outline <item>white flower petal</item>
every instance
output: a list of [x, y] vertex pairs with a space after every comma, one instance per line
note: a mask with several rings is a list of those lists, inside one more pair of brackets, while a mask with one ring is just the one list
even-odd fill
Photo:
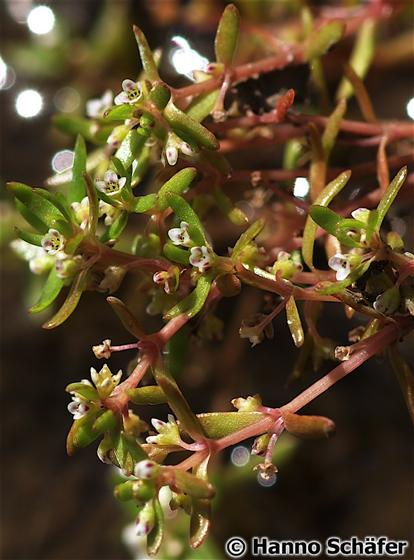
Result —
[[129, 79], [124, 79], [122, 82], [122, 89], [126, 92], [128, 92], [137, 88], [137, 83]]
[[106, 186], [105, 182], [100, 180], [97, 180], [95, 181], [96, 187], [100, 192], [104, 192], [105, 194]]
[[122, 189], [123, 188], [125, 184], [127, 179], [125, 178], [127, 177], [121, 177], [118, 181], [119, 187]]
[[114, 104], [116, 105], [120, 105], [129, 103], [129, 99], [126, 93], [127, 92], [121, 91], [114, 99]]
[[177, 163], [178, 157], [178, 151], [176, 147], [172, 146], [166, 148], [166, 157], [169, 165], [173, 166]]
[[109, 169], [109, 170], [106, 171], [104, 175], [104, 179], [105, 183], [112, 182], [114, 182], [118, 180], [118, 176], [117, 175], [114, 171]]
[[99, 117], [102, 107], [101, 100], [97, 99], [92, 99], [86, 102], [86, 115], [91, 118]]

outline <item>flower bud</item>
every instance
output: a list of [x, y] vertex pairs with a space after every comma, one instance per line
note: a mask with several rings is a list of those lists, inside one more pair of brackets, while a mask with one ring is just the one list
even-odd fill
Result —
[[400, 302], [400, 293], [398, 288], [394, 286], [391, 287], [377, 297], [373, 305], [373, 306], [376, 311], [385, 315], [391, 315], [396, 312], [399, 306]]
[[268, 433], [266, 433], [256, 438], [253, 443], [251, 452], [253, 455], [264, 456], [266, 452], [270, 439], [271, 435]]
[[246, 399], [241, 397], [232, 400], [231, 402], [234, 407], [240, 412], [253, 412], [258, 410], [262, 405], [262, 401], [260, 395], [256, 394], [257, 395], [247, 397]]
[[134, 475], [139, 479], [149, 480], [156, 478], [159, 472], [160, 468], [158, 464], [152, 461], [146, 459], [137, 463], [134, 468]]
[[155, 523], [155, 514], [153, 505], [152, 501], [148, 501], [144, 506], [140, 512], [137, 519], [136, 526], [136, 532], [137, 536], [144, 536], [149, 534], [153, 528]]

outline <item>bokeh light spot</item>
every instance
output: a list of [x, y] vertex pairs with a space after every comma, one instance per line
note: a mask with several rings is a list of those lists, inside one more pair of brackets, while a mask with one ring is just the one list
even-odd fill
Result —
[[246, 447], [242, 446], [237, 446], [232, 450], [231, 455], [231, 460], [233, 464], [234, 465], [238, 467], [242, 467], [246, 465], [249, 461], [250, 457], [250, 453], [249, 451]]
[[40, 5], [42, 6], [37, 6], [30, 10], [27, 20], [27, 24], [31, 32], [39, 35], [43, 35], [49, 33], [53, 28], [55, 24], [55, 17], [53, 11], [48, 6], [44, 6]]
[[304, 177], [299, 177], [295, 179], [294, 187], [294, 191], [293, 189], [294, 196], [303, 198], [307, 195], [310, 189], [310, 185], [308, 179]]
[[414, 97], [408, 101], [406, 108], [407, 112], [407, 113], [410, 118], [414, 120]]
[[53, 156], [52, 161], [52, 167], [55, 172], [60, 173], [72, 168], [74, 159], [74, 152], [65, 148], [64, 150], [59, 151]]
[[31, 118], [37, 116], [41, 112], [43, 105], [43, 99], [39, 92], [30, 88], [19, 93], [16, 99], [15, 107], [18, 115], [24, 118]]

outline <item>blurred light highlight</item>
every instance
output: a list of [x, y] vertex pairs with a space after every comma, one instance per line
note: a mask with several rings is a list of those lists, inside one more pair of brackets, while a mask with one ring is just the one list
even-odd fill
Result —
[[49, 33], [53, 28], [55, 24], [55, 17], [53, 11], [47, 6], [40, 5], [42, 6], [37, 6], [30, 10], [27, 20], [27, 24], [31, 32], [39, 35], [43, 35]]
[[308, 179], [304, 177], [299, 177], [295, 180], [293, 192], [294, 196], [298, 197], [303, 198], [307, 195], [310, 189], [310, 185]]
[[185, 38], [181, 36], [175, 36], [171, 39], [177, 47], [172, 50], [170, 56], [170, 61], [177, 73], [184, 75], [193, 80], [193, 72], [196, 70], [205, 70], [209, 62], [206, 58], [200, 55], [197, 51], [193, 49]]
[[16, 99], [15, 106], [18, 115], [24, 118], [31, 118], [37, 116], [41, 112], [43, 105], [43, 99], [39, 92], [31, 89], [27, 89], [19, 93]]
[[408, 101], [406, 108], [407, 112], [407, 113], [410, 118], [414, 120], [414, 97]]

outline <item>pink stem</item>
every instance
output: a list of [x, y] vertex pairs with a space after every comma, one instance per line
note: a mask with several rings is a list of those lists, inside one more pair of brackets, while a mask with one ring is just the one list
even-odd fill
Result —
[[209, 452], [205, 450], [201, 450], [203, 451], [198, 451], [194, 453], [189, 457], [176, 465], [171, 465], [171, 468], [178, 469], [186, 471], [198, 465], [208, 456]]
[[365, 345], [357, 352], [353, 354], [349, 360], [343, 362], [322, 378], [314, 383], [299, 395], [287, 404], [280, 408], [283, 411], [294, 413], [319, 396], [341, 379], [356, 369], [363, 363], [374, 355], [382, 351], [387, 346], [396, 340], [402, 334], [397, 324], [393, 323], [386, 326], [379, 332], [365, 340]]
[[111, 352], [115, 352], [127, 350], [137, 349], [138, 347], [136, 342], [134, 343], [121, 345], [115, 346], [111, 346], [110, 348]]

